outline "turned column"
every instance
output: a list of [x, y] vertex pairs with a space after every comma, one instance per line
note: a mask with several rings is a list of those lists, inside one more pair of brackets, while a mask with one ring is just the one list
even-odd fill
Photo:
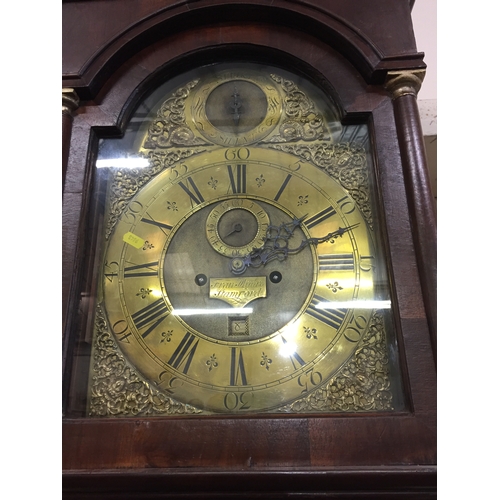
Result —
[[64, 189], [65, 178], [67, 169], [71, 136], [73, 117], [72, 113], [79, 107], [79, 100], [78, 96], [74, 90], [69, 88], [63, 88], [62, 91], [62, 184]]
[[385, 87], [390, 93], [392, 98], [407, 195], [418, 268], [434, 353], [436, 359], [437, 311], [437, 231], [435, 205], [432, 197], [423, 136], [417, 101], [417, 95], [425, 75], [425, 70], [416, 70], [412, 71], [388, 71]]

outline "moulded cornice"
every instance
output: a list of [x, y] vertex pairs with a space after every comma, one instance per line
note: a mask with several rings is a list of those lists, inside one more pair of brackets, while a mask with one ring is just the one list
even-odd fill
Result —
[[384, 54], [381, 48], [365, 33], [346, 19], [332, 12], [331, 4], [319, 1], [313, 4], [307, 0], [288, 1], [284, 0], [209, 0], [180, 0], [172, 2], [153, 13], [137, 20], [111, 37], [90, 56], [80, 69], [63, 75], [63, 87], [73, 87], [83, 101], [95, 98], [107, 79], [123, 62], [143, 49], [167, 36], [183, 31], [192, 30], [218, 22], [242, 22], [247, 23], [258, 22], [260, 26], [268, 24], [279, 25], [316, 37], [337, 50], [349, 60], [368, 83], [380, 84], [384, 82], [387, 71], [424, 68], [423, 53], [404, 51], [400, 54]]

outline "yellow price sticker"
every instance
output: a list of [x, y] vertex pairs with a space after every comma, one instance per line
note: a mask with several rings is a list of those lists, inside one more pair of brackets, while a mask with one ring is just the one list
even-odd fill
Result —
[[145, 241], [141, 238], [139, 236], [135, 235], [131, 232], [127, 232], [123, 237], [123, 241], [138, 249], [143, 246], [144, 246]]

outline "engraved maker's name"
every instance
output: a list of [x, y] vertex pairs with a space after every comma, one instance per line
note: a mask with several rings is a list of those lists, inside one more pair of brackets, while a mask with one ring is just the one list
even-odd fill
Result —
[[210, 298], [222, 300], [235, 307], [241, 307], [258, 298], [266, 297], [266, 276], [262, 277], [240, 278], [214, 278], [210, 279]]

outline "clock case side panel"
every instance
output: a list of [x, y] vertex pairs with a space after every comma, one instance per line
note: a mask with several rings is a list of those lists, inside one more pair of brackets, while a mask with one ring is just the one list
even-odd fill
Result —
[[373, 146], [376, 166], [375, 171], [378, 186], [379, 206], [384, 208], [379, 212], [385, 232], [385, 245], [390, 275], [392, 296], [397, 319], [396, 326], [400, 352], [401, 367], [403, 372], [404, 393], [408, 396], [411, 412], [430, 418], [426, 422], [435, 433], [436, 392], [436, 374], [431, 336], [429, 330], [416, 255], [412, 238], [412, 226], [406, 197], [403, 190], [404, 184], [403, 167], [398, 147], [393, 140], [396, 135], [396, 127], [393, 117], [392, 103], [388, 100], [375, 107], [370, 116]]
[[[404, 314], [400, 340], [405, 349], [404, 360], [411, 358], [423, 360], [420, 370], [409, 364], [407, 385], [412, 395], [413, 413], [406, 415], [388, 417], [377, 415], [349, 418], [295, 418], [281, 419], [211, 418], [203, 422], [192, 418], [184, 420], [172, 419], [106, 421], [66, 420], [63, 424], [63, 464], [66, 471], [125, 468], [129, 470], [150, 467], [161, 469], [183, 466], [203, 469], [212, 466], [250, 470], [254, 467], [284, 467], [308, 470], [312, 467], [367, 466], [384, 463], [394, 467], [404, 464], [435, 464], [435, 437], [433, 428], [435, 388], [435, 381], [429, 379], [429, 351], [421, 340], [428, 333], [421, 320], [425, 317], [419, 300], [420, 290], [413, 284], [398, 290], [404, 280], [401, 268], [394, 276], [398, 304]], [[389, 208], [392, 191], [401, 192], [400, 175], [393, 182], [391, 171], [400, 169], [398, 150], [390, 100], [380, 87], [367, 87], [361, 77], [332, 50], [311, 38], [299, 41], [289, 32], [282, 30], [278, 39], [289, 48], [280, 54], [282, 60], [298, 70], [314, 68], [320, 86], [329, 81], [338, 92], [347, 117], [351, 119], [373, 113], [377, 127], [388, 122], [381, 134], [375, 133], [375, 142], [381, 181], [381, 195], [390, 238], [407, 242], [411, 236], [402, 194], [396, 208], [402, 209], [404, 223], [401, 231], [399, 220]], [[87, 121], [95, 120], [94, 131], [116, 134], [127, 117], [123, 109], [131, 109], [141, 96], [140, 81], [153, 82], [156, 77], [147, 78], [156, 70], [177, 71], [204, 58], [211, 53], [214, 60], [221, 54], [215, 49], [202, 49], [195, 38], [183, 38], [173, 56], [167, 44], [159, 43], [131, 60], [115, 74], [97, 101], [98, 113], [91, 104], [85, 107]], [[396, 253], [415, 269], [411, 247], [405, 244], [400, 255], [398, 244], [391, 241], [389, 252], [392, 264], [397, 265]], [[276, 53], [269, 49], [246, 44], [245, 50], [259, 59], [269, 57], [272, 61]], [[73, 148], [73, 168], [81, 168], [86, 156]], [[224, 47], [227, 57], [240, 56], [242, 45]], [[404, 308], [410, 293], [416, 306], [409, 312]], [[182, 54], [192, 52], [192, 58], [181, 58]], [[412, 337], [420, 343], [418, 347], [411, 343]], [[171, 65], [163, 65], [171, 56]], [[300, 59], [309, 63], [301, 66]], [[71, 220], [78, 222], [79, 214]]]

